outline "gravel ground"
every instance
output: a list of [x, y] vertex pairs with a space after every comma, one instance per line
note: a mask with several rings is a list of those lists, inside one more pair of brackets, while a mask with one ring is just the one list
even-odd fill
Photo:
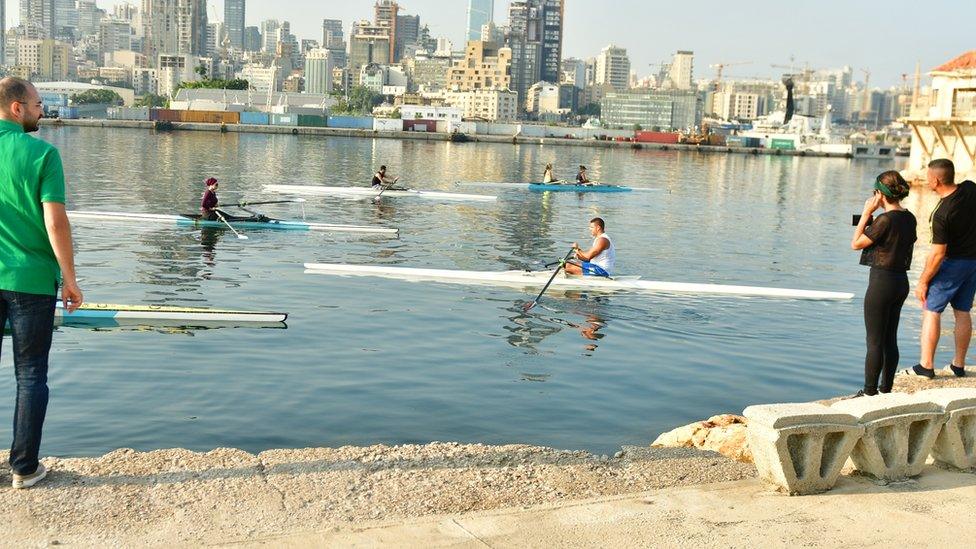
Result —
[[[0, 524], [4, 524], [0, 545], [21, 547], [54, 544], [171, 546], [175, 544], [217, 543], [334, 527], [360, 521], [391, 520], [532, 505], [630, 493], [662, 488], [737, 480], [754, 476], [754, 468], [713, 454], [689, 449], [628, 449], [612, 458], [529, 446], [490, 446], [435, 443], [421, 446], [288, 450], [267, 451], [257, 456], [238, 450], [220, 449], [204, 454], [175, 450], [141, 453], [123, 449], [95, 459], [44, 459], [52, 475], [35, 489], [20, 491], [0, 487]], [[0, 482], [9, 487], [9, 473], [2, 474]]]

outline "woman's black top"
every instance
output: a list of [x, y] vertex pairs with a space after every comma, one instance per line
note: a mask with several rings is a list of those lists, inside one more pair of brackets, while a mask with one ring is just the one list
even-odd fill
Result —
[[877, 217], [865, 230], [864, 234], [873, 241], [873, 245], [863, 250], [860, 263], [866, 266], [892, 271], [907, 272], [911, 267], [913, 256], [914, 245], [917, 240], [917, 221], [914, 215], [906, 210], [897, 210], [884, 213]]

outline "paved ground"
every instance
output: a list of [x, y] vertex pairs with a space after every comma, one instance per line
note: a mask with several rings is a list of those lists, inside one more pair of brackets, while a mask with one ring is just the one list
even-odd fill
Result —
[[425, 548], [434, 547], [482, 548], [563, 547], [744, 547], [931, 547], [936, 548], [973, 547], [976, 539], [976, 523], [971, 516], [976, 504], [976, 475], [929, 468], [918, 480], [882, 486], [862, 477], [843, 477], [836, 489], [822, 496], [790, 497], [767, 492], [756, 479], [705, 486], [665, 489], [646, 493], [531, 508], [458, 515], [389, 524], [367, 524], [251, 541], [239, 545], [247, 547], [297, 547], [320, 546], [366, 547], [392, 546]]

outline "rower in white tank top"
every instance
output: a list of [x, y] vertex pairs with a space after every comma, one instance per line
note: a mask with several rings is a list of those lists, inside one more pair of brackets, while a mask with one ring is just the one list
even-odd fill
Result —
[[564, 266], [566, 275], [607, 277], [611, 277], [614, 271], [616, 258], [615, 247], [611, 239], [605, 232], [605, 221], [600, 218], [595, 218], [590, 223], [590, 231], [594, 239], [592, 248], [585, 251], [579, 248], [578, 244], [574, 244], [576, 262], [567, 262]]

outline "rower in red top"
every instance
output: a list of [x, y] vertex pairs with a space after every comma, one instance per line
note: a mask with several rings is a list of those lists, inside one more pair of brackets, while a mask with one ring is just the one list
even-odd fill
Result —
[[219, 201], [216, 192], [219, 185], [217, 179], [211, 177], [205, 181], [206, 189], [203, 195], [201, 203], [201, 219], [211, 221], [215, 221], [219, 220], [217, 213]]

